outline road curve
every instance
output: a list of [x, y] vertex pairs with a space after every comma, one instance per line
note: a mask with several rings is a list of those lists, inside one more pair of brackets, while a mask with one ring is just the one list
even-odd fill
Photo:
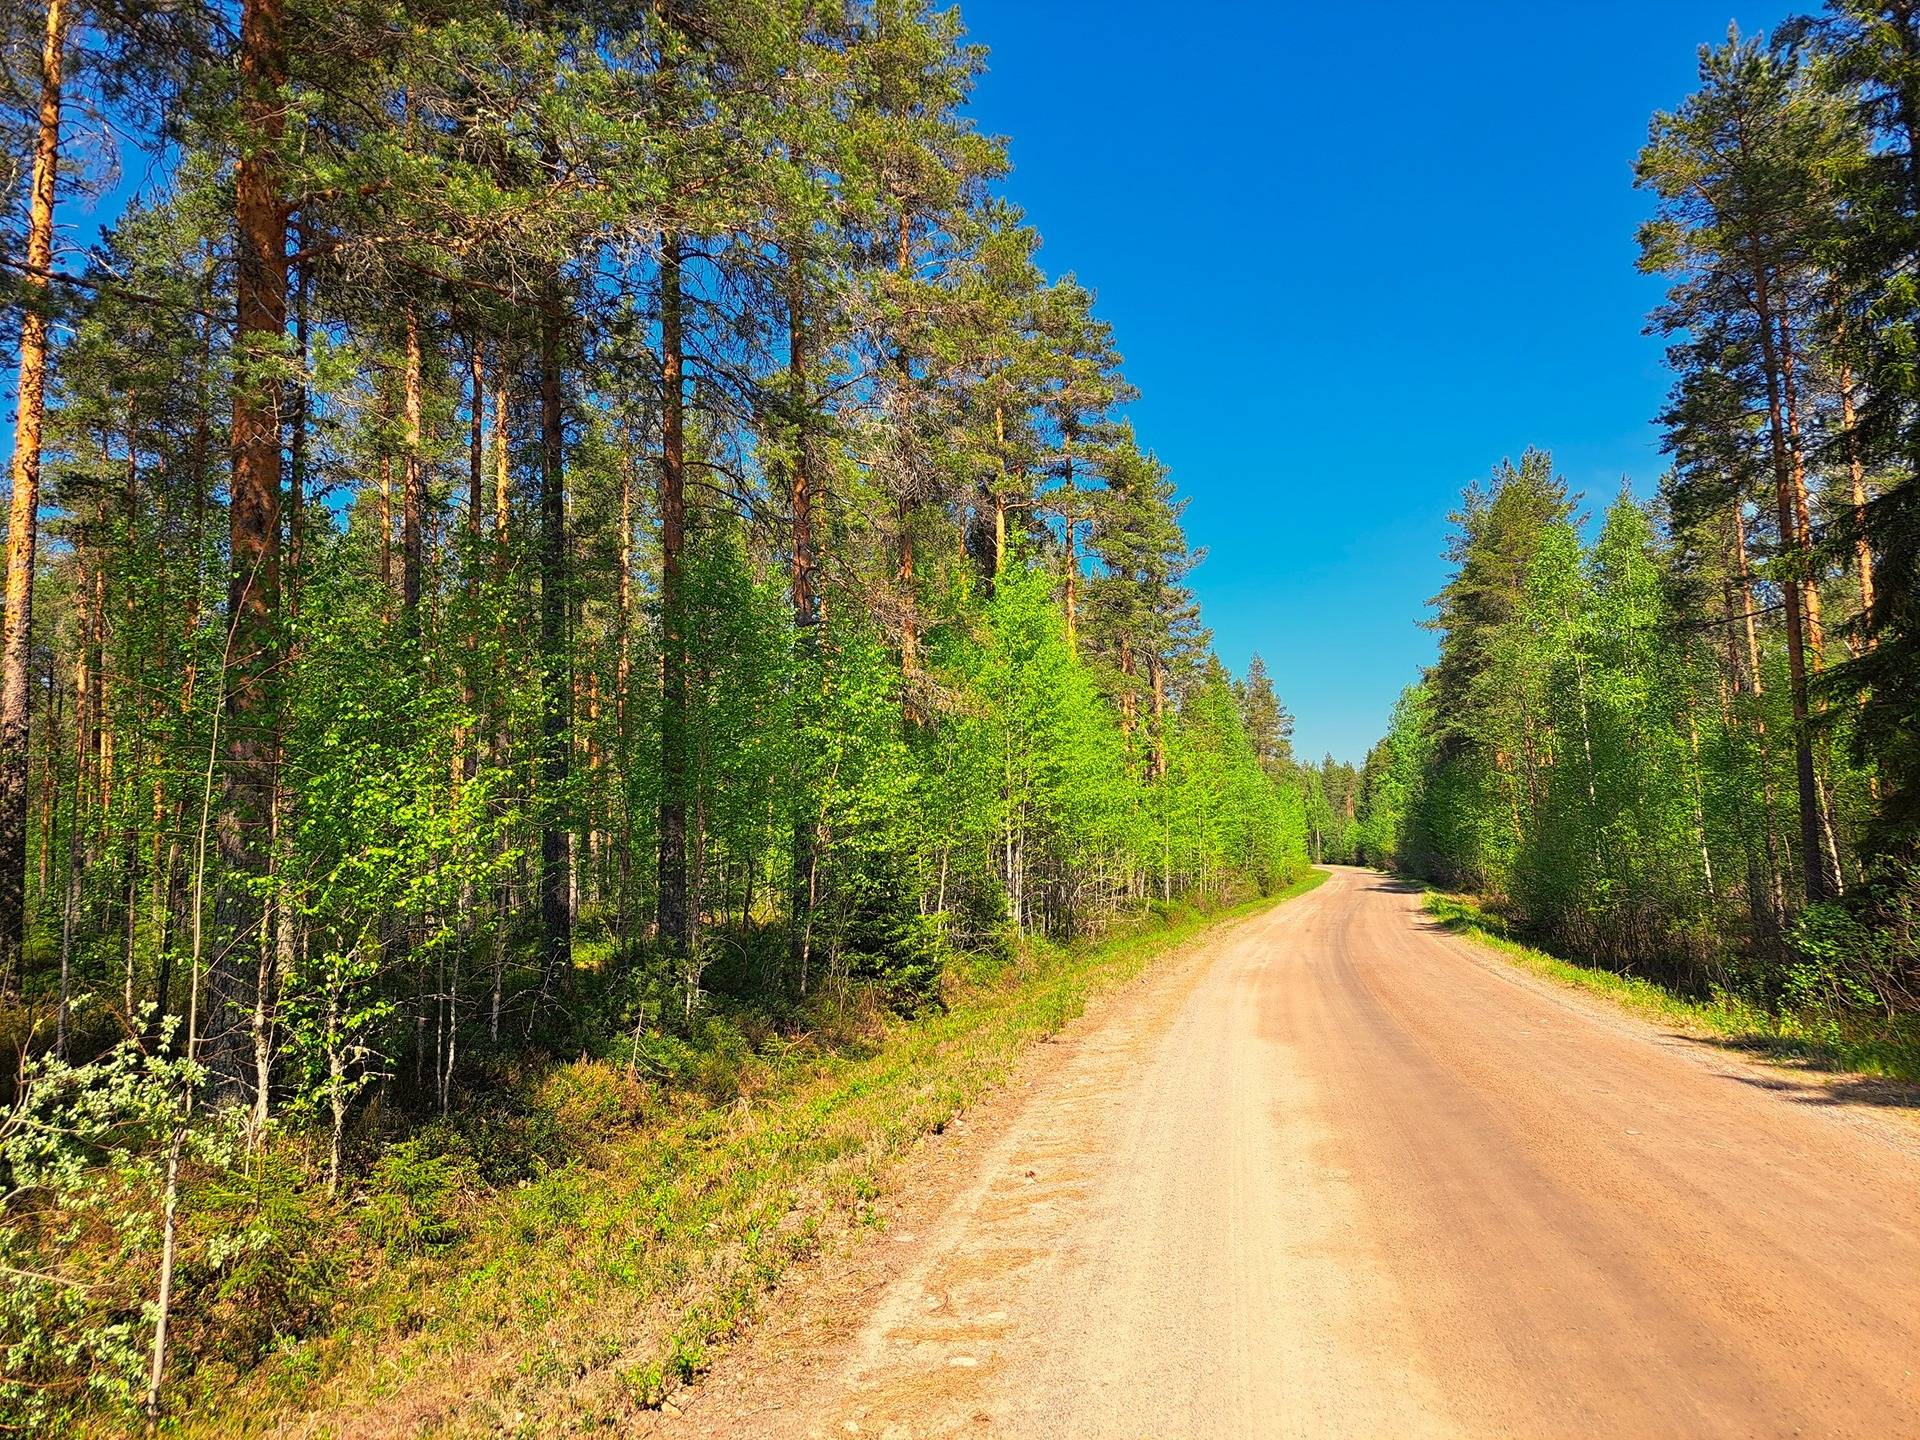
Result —
[[1044, 1437], [1048, 1440], [1375, 1436], [1920, 1437], [1920, 1136], [1899, 1096], [1822, 1083], [1671, 1034], [1524, 974], [1426, 921], [1415, 894], [1372, 872], [1339, 870], [1316, 892], [1226, 931], [1200, 957], [1150, 979], [1066, 1046], [858, 1304], [831, 1345], [801, 1360], [747, 1347], [752, 1382], [737, 1377], [685, 1416], [703, 1435]]

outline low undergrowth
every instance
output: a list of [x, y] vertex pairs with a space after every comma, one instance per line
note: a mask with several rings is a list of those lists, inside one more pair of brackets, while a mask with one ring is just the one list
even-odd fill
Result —
[[1132, 932], [1086, 947], [1033, 946], [1012, 963], [979, 967], [952, 982], [944, 1005], [907, 1021], [877, 1010], [841, 1033], [775, 1037], [740, 1063], [726, 1091], [642, 1084], [628, 1067], [585, 1059], [547, 1079], [548, 1101], [600, 1134], [596, 1147], [494, 1190], [473, 1185], [476, 1166], [423, 1150], [389, 1157], [380, 1214], [361, 1218], [397, 1256], [339, 1309], [324, 1335], [282, 1347], [236, 1385], [197, 1394], [173, 1425], [180, 1435], [229, 1437], [275, 1429], [326, 1435], [544, 1435], [614, 1426], [691, 1380], [755, 1312], [783, 1273], [837, 1230], [880, 1223], [876, 1207], [894, 1160], [1005, 1078], [1026, 1046], [1059, 1030], [1096, 994], [1129, 980], [1155, 958], [1221, 920], [1251, 913], [1321, 884], [1327, 872], [1310, 872], [1286, 891], [1210, 916], [1179, 907], [1157, 908]]
[[1905, 1082], [1920, 1082], [1920, 1024], [1911, 1016], [1891, 1015], [1870, 1006], [1768, 1006], [1721, 988], [1701, 999], [1690, 998], [1649, 979], [1550, 954], [1516, 939], [1503, 916], [1471, 898], [1429, 890], [1424, 908], [1449, 930], [1471, 936], [1531, 972], [1606, 997], [1643, 1016], [1707, 1035], [1728, 1046], [1806, 1068], [1863, 1075]]

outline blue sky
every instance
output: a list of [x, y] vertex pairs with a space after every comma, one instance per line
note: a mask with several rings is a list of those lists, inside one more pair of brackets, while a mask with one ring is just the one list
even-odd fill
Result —
[[1445, 519], [1464, 485], [1530, 444], [1549, 448], [1572, 485], [1603, 505], [1626, 475], [1644, 495], [1663, 469], [1652, 419], [1667, 389], [1660, 342], [1640, 332], [1661, 285], [1634, 272], [1636, 226], [1649, 209], [1630, 172], [1653, 110], [1674, 105], [1693, 87], [1696, 46], [1812, 6], [1664, 0], [1366, 6], [1225, 0], [1187, 7], [1135, 0], [963, 0], [968, 30], [992, 52], [973, 107], [981, 128], [1010, 137], [1015, 171], [1007, 187], [1046, 238], [1043, 263], [1094, 288], [1142, 397], [1131, 413], [1189, 497], [1188, 532], [1209, 554], [1194, 580], [1221, 655], [1236, 672], [1259, 650], [1297, 721], [1296, 748], [1358, 761], [1381, 732], [1396, 695], [1432, 657], [1433, 637], [1417, 625], [1444, 578]]

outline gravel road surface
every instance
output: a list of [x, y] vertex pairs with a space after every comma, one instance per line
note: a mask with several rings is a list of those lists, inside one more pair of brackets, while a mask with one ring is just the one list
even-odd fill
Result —
[[1920, 1141], [1911, 1092], [1768, 1066], [1537, 979], [1431, 924], [1411, 891], [1373, 872], [1343, 869], [1311, 894], [1227, 928], [1140, 980], [1041, 1052], [1016, 1086], [939, 1143], [882, 1235], [774, 1302], [778, 1314], [660, 1422], [665, 1433], [748, 1437], [1040, 1436], [1048, 1440], [1383, 1436], [1920, 1437]]

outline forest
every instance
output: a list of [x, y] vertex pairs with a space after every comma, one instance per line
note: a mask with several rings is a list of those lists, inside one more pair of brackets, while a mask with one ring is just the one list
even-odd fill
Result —
[[1670, 466], [1647, 504], [1624, 488], [1600, 517], [1586, 516], [1545, 452], [1531, 451], [1467, 490], [1449, 539], [1450, 579], [1433, 604], [1439, 659], [1400, 699], [1389, 732], [1365, 763], [1357, 845], [1369, 860], [1491, 901], [1505, 921], [1560, 953], [1700, 997], [1724, 993], [1809, 1020], [1811, 1030], [1887, 1036], [1913, 1072], [1920, 993], [1920, 403], [1913, 357], [1920, 327], [1920, 8], [1837, 0], [1821, 15], [1702, 49], [1696, 91], [1653, 119], [1634, 174], [1654, 213], [1639, 232], [1640, 269], [1669, 284], [1648, 331], [1666, 338], [1673, 386], [1659, 422]]
[[7, 8], [0, 87], [4, 343], [17, 357], [0, 716], [0, 1036], [11, 1056], [0, 1136], [0, 1432], [49, 1433], [167, 1421], [332, 1319], [386, 1262], [454, 1243], [444, 1192], [510, 1188], [590, 1143], [606, 1096], [683, 1091], [728, 1106], [732, 1072], [825, 1033], [861, 1038], [939, 1012], [959, 987], [1039, 949], [1284, 888], [1312, 861], [1350, 856], [1361, 777], [1347, 765], [1299, 765], [1266, 667], [1230, 677], [1197, 610], [1174, 482], [1124, 419], [1133, 394], [1089, 288], [1041, 272], [1038, 236], [1005, 193], [1006, 149], [966, 108], [985, 51], [926, 0], [658, 0], [650, 5], [46, 0]]

